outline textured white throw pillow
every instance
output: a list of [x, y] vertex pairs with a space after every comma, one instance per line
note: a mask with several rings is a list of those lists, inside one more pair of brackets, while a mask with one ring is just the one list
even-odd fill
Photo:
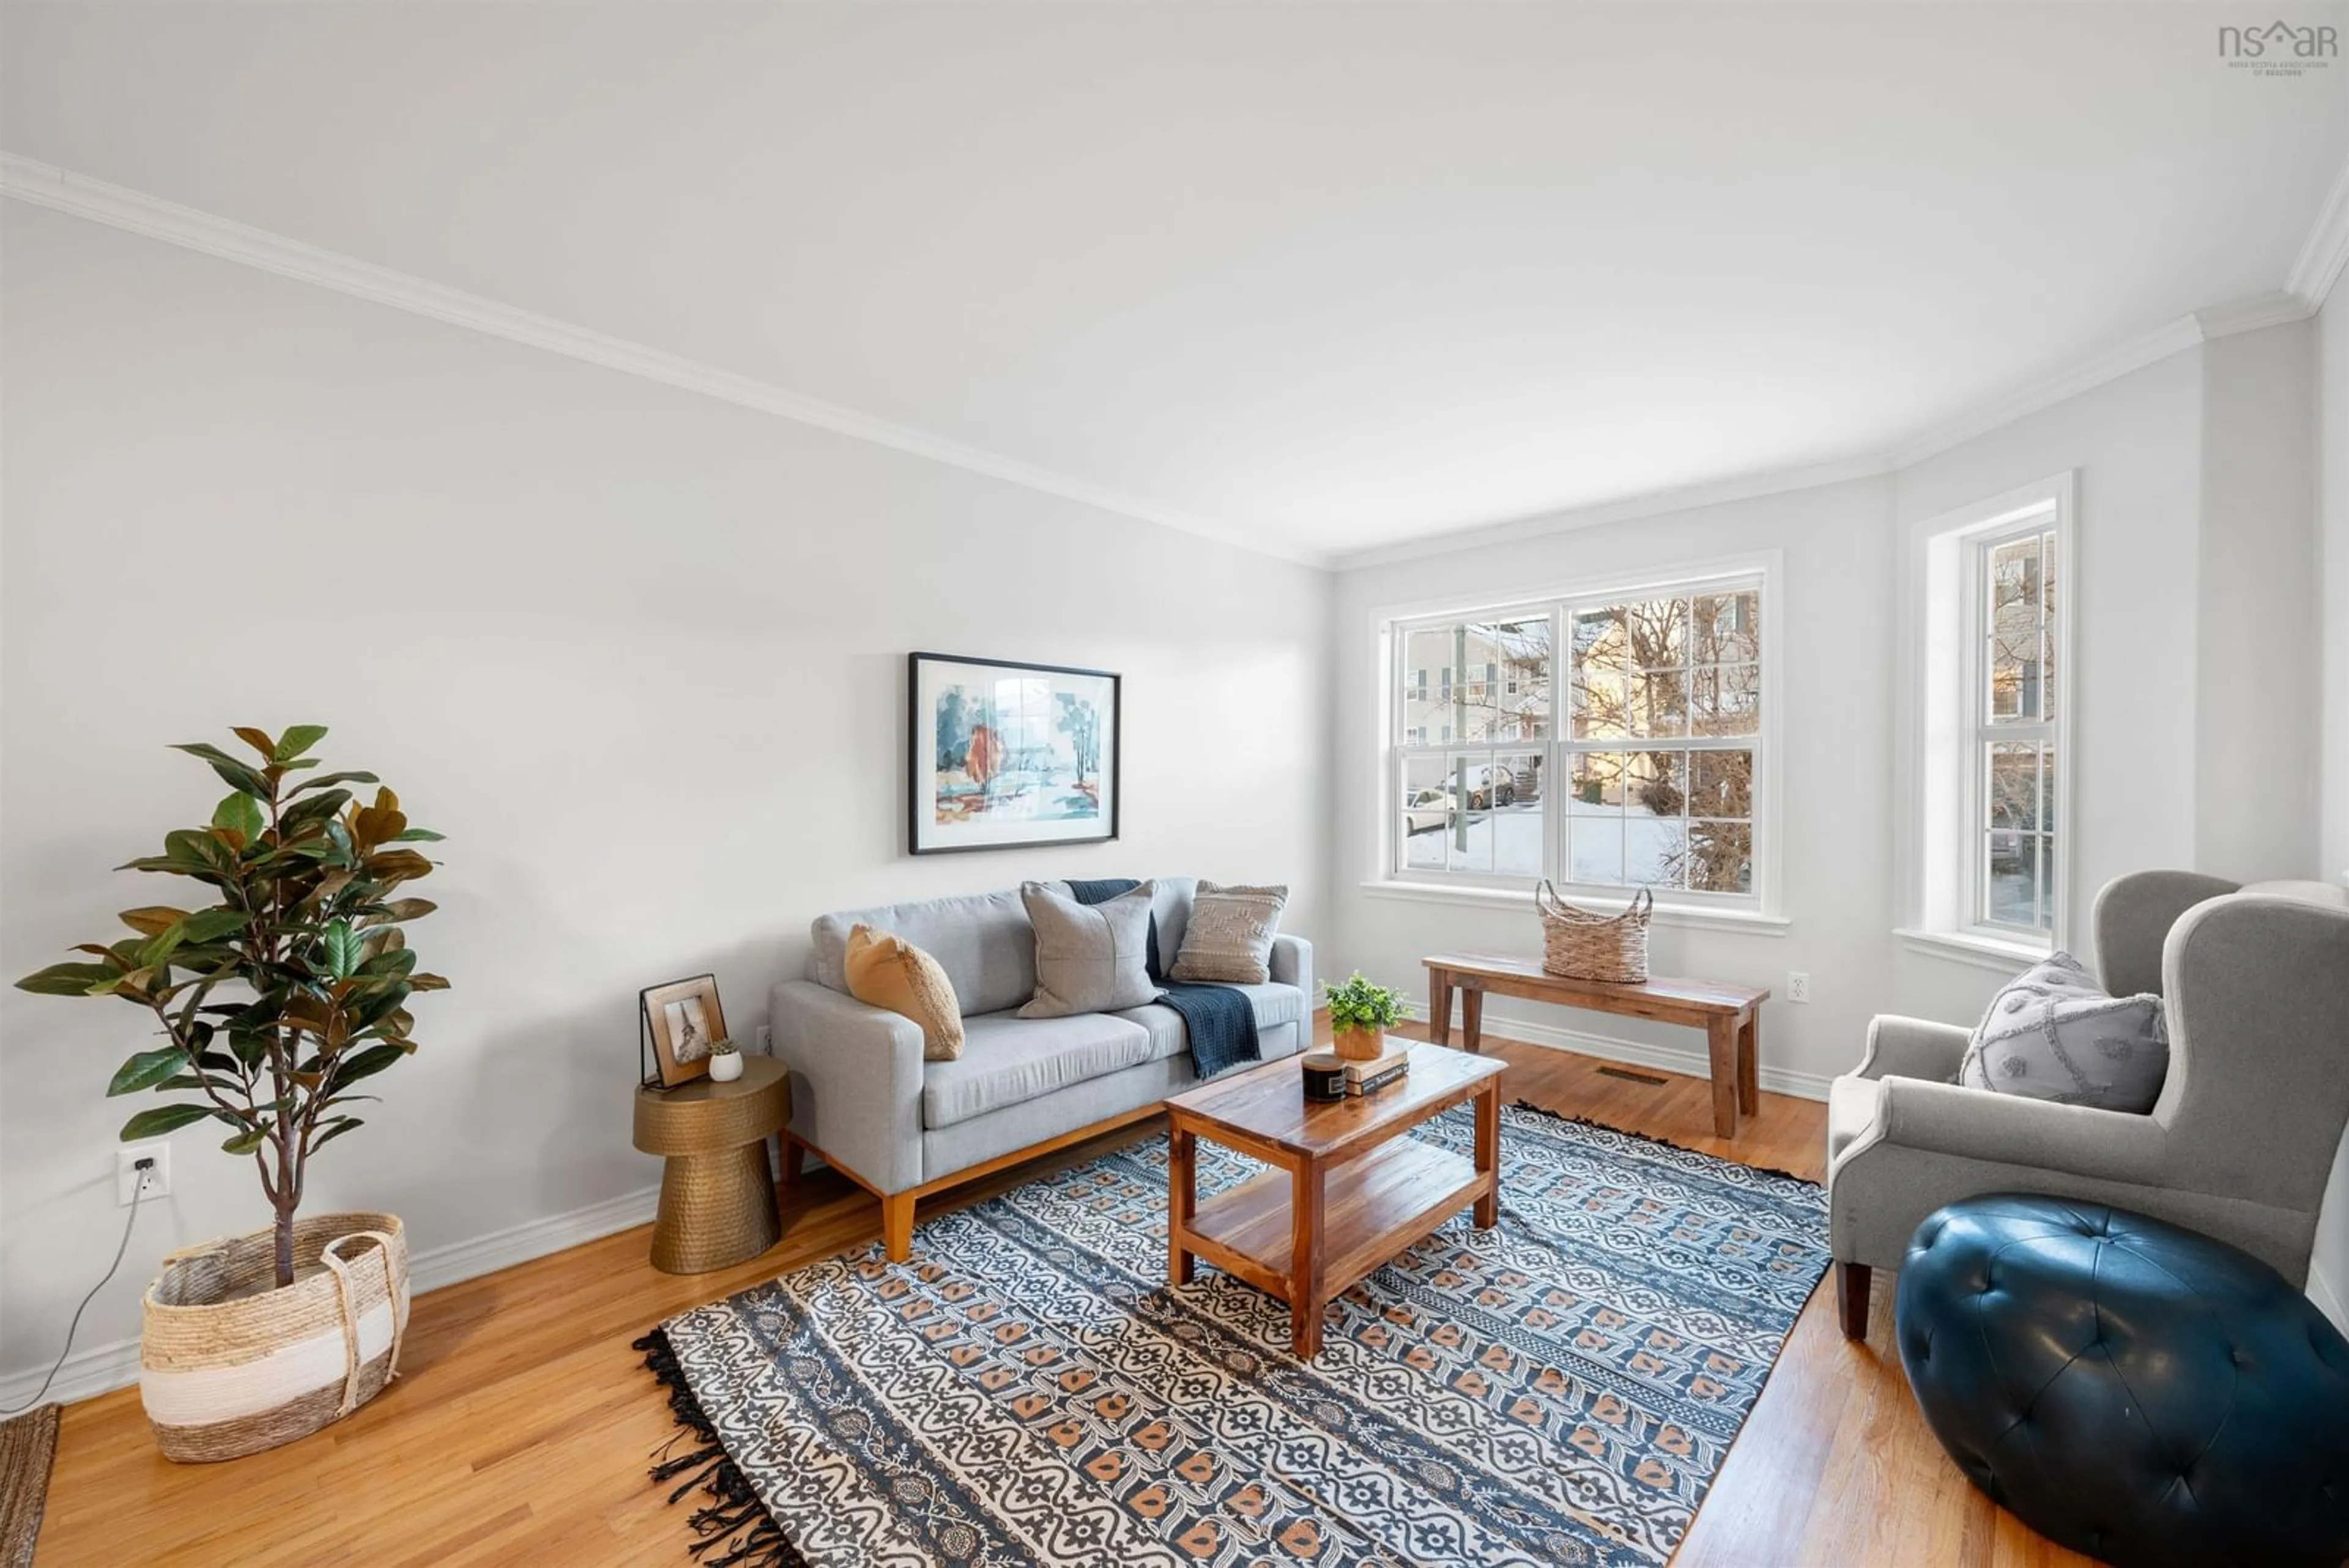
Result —
[[1179, 951], [1168, 976], [1175, 981], [1257, 984], [1269, 981], [1269, 957], [1288, 894], [1286, 885], [1262, 886], [1224, 885], [1203, 879], [1198, 883]]
[[2161, 999], [2152, 993], [2117, 999], [2102, 991], [2077, 961], [2059, 951], [2002, 988], [1972, 1036], [1960, 1072], [1961, 1085], [1998, 1093], [2125, 1112], [2147, 1113], [2157, 1101], [2167, 1072], [2168, 1048]]

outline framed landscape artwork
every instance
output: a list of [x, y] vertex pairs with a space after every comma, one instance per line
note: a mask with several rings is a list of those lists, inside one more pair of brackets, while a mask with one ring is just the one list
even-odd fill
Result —
[[1118, 837], [1120, 677], [1113, 672], [916, 652], [909, 658], [909, 848], [919, 854], [1105, 841]]

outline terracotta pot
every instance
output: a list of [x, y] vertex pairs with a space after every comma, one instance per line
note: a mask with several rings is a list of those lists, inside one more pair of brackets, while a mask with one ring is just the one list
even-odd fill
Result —
[[1384, 1048], [1384, 1032], [1374, 1028], [1363, 1029], [1340, 1029], [1333, 1031], [1332, 1048], [1340, 1057], [1349, 1060], [1366, 1061], [1377, 1059]]

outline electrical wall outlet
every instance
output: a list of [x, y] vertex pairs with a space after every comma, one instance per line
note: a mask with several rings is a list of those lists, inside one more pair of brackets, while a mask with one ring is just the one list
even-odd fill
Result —
[[1787, 978], [1787, 999], [1791, 1003], [1806, 1004], [1811, 1001], [1810, 978], [1806, 971], [1789, 971]]
[[[170, 1146], [167, 1141], [158, 1140], [121, 1146], [117, 1149], [118, 1206], [129, 1206], [136, 1196], [145, 1202], [169, 1194], [171, 1175]], [[142, 1172], [137, 1168], [137, 1161], [150, 1158], [155, 1162], [152, 1168]], [[142, 1191], [140, 1185], [143, 1177], [145, 1185]]]
[[771, 1025], [761, 1023], [756, 1030], [758, 1050], [761, 1054], [772, 1055], [772, 1041]]

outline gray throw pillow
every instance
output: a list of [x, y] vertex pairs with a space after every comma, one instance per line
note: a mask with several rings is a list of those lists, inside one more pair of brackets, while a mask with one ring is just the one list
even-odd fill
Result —
[[1034, 997], [1018, 1011], [1023, 1018], [1049, 1018], [1140, 1007], [1154, 1001], [1158, 992], [1147, 971], [1148, 939], [1154, 888], [1149, 881], [1102, 903], [1085, 905], [1048, 885], [1033, 881], [1022, 883], [1021, 897], [1034, 931], [1038, 981]]
[[1203, 879], [1198, 883], [1177, 955], [1168, 976], [1175, 981], [1256, 984], [1269, 981], [1269, 957], [1288, 894], [1286, 885], [1262, 886], [1223, 885]]
[[2002, 988], [1971, 1038], [1961, 1069], [1960, 1084], [1993, 1092], [2124, 1112], [2147, 1113], [2157, 1101], [2167, 1073], [2168, 1046], [2161, 999], [2152, 993], [2117, 999], [2104, 992], [2072, 956], [2059, 951]]

